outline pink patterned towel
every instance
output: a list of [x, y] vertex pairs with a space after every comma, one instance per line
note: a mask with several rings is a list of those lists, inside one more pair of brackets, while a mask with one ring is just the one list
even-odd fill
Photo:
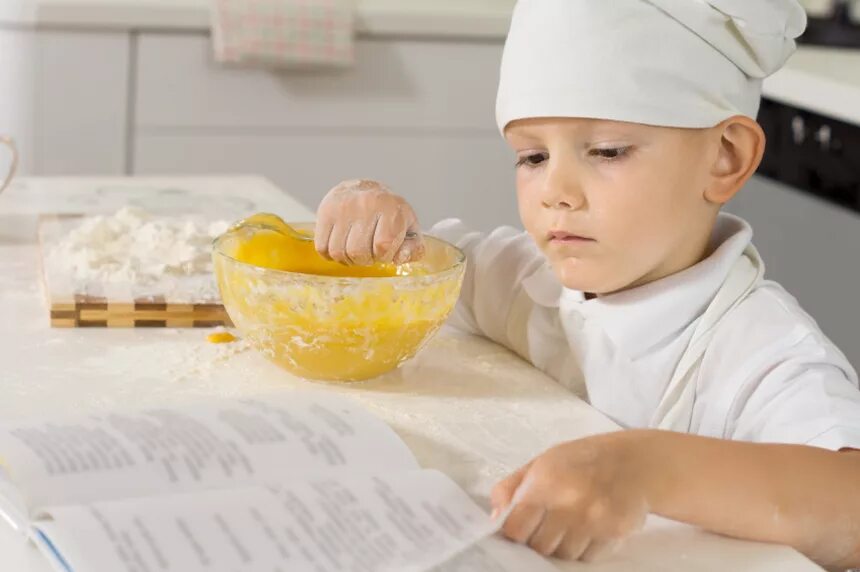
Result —
[[325, 66], [345, 67], [354, 62], [354, 0], [212, 0], [212, 33], [216, 60], [222, 63], [259, 65], [284, 68], [301, 68]]

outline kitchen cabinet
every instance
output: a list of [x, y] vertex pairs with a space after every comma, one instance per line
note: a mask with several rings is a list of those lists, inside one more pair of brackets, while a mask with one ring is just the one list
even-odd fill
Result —
[[768, 143], [763, 162], [759, 172], [793, 187], [803, 189], [816, 196], [860, 213], [860, 126], [775, 101], [765, 100], [762, 105], [758, 120], [767, 134]]
[[357, 42], [355, 67], [339, 70], [278, 71], [217, 65], [213, 60], [209, 36], [143, 33], [139, 40], [137, 63], [137, 100], [136, 123], [139, 129], [184, 128], [267, 130], [299, 128], [317, 128], [323, 130], [406, 130], [411, 133], [496, 134], [494, 107], [502, 42], [439, 41], [408, 39], [361, 39]]
[[[426, 225], [446, 216], [458, 216], [481, 230], [518, 222], [514, 198], [513, 157], [498, 133], [493, 114], [503, 36], [482, 34], [478, 38], [450, 37], [361, 36], [357, 42], [357, 66], [348, 70], [288, 72], [218, 66], [212, 59], [209, 35], [192, 31], [166, 33], [153, 30], [48, 30], [38, 27], [4, 25], [0, 22], [0, 87], [11, 96], [0, 108], [0, 131], [15, 136], [22, 151], [21, 175], [224, 173], [265, 175], [314, 205], [329, 188], [343, 178], [365, 177], [381, 179], [412, 200]], [[381, 9], [371, 24], [381, 26]]]
[[518, 220], [514, 181], [513, 160], [500, 139], [491, 137], [462, 138], [431, 135], [424, 136], [363, 133], [265, 135], [249, 134], [219, 134], [203, 135], [199, 134], [143, 134], [136, 138], [136, 174], [255, 173], [264, 175], [308, 205], [317, 205], [324, 193], [340, 180], [358, 177], [371, 177], [381, 179], [410, 201], [425, 227], [445, 217], [461, 217], [476, 228], [488, 229], [501, 224], [516, 224]]
[[360, 39], [355, 69], [330, 72], [281, 73], [265, 70], [224, 68], [213, 64], [206, 36], [142, 34], [138, 47], [133, 174], [226, 173], [246, 172], [261, 173], [309, 204], [316, 204], [330, 187], [345, 178], [365, 177], [383, 180], [411, 201], [426, 225], [448, 216], [459, 216], [480, 229], [516, 223], [513, 158], [497, 131], [493, 113], [501, 43], [399, 39]]
[[21, 152], [21, 174], [62, 175], [97, 173], [122, 174], [125, 169], [127, 144], [129, 65], [129, 38], [127, 34], [107, 32], [80, 32], [37, 30], [0, 25], [0, 131], [16, 138]]
[[34, 36], [17, 30], [0, 29], [0, 132], [6, 135], [15, 137], [22, 156], [20, 169], [25, 172], [32, 172], [35, 128], [33, 104], [35, 83], [33, 66], [28, 64], [34, 60], [36, 50]]

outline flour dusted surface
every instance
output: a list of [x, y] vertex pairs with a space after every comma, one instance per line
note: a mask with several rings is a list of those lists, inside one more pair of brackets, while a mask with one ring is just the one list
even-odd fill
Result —
[[219, 299], [212, 271], [211, 250], [212, 241], [230, 226], [227, 221], [209, 221], [193, 217], [169, 217], [155, 216], [139, 208], [125, 208], [112, 215], [91, 217], [81, 220], [48, 249], [48, 264], [53, 276], [63, 276], [63, 281], [76, 294], [120, 300], [159, 299], [177, 303], [207, 302]]

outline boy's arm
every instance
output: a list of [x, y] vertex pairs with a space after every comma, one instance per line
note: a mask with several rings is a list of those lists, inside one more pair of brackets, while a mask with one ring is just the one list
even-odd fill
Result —
[[570, 558], [592, 558], [641, 526], [648, 511], [732, 537], [790, 545], [824, 566], [860, 567], [860, 452], [834, 452], [807, 446], [757, 444], [722, 440], [671, 432], [640, 430], [600, 436], [567, 443], [549, 451], [501, 483], [493, 491], [493, 504], [499, 512], [509, 506], [516, 490], [524, 485], [503, 530], [511, 538], [528, 543], [538, 551]]
[[[429, 233], [456, 245], [464, 251], [468, 260], [462, 293], [450, 323], [461, 329], [484, 336], [516, 352], [530, 361], [526, 331], [528, 311], [516, 313], [517, 317], [510, 320], [511, 310], [523, 290], [522, 281], [546, 265], [546, 260], [527, 234], [511, 227], [499, 228], [488, 234], [473, 232], [458, 220], [450, 219], [433, 226]], [[318, 208], [314, 238], [317, 251], [324, 257], [346, 264], [367, 265], [376, 262], [402, 262], [422, 258], [425, 249], [416, 214], [406, 200], [390, 191], [383, 183], [370, 180], [349, 180], [339, 184], [328, 192]]]
[[860, 566], [860, 453], [853, 451], [835, 452], [808, 446], [755, 444], [722, 440], [665, 432], [647, 432], [641, 437], [645, 445], [639, 450], [637, 463], [643, 464], [652, 509], [655, 513], [729, 536], [792, 546], [820, 564], [847, 568]]
[[511, 310], [522, 290], [522, 282], [545, 265], [546, 261], [527, 234], [511, 227], [500, 227], [487, 234], [472, 231], [459, 220], [449, 219], [435, 224], [427, 233], [453, 243], [464, 252], [467, 258], [467, 269], [459, 301], [451, 320], [451, 324], [462, 330], [481, 335], [519, 353], [528, 360], [527, 348], [519, 347], [516, 340], [524, 338], [525, 323], [511, 323]]

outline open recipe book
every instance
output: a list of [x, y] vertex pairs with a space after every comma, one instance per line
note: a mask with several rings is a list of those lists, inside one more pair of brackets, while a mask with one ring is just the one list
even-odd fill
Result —
[[455, 483], [439, 472], [421, 469], [407, 447], [388, 426], [345, 399], [317, 393], [298, 392], [273, 398], [200, 401], [191, 406], [93, 414], [74, 419], [26, 422], [0, 427], [0, 517], [32, 540], [60, 572], [237, 571], [354, 571], [358, 572], [439, 570], [449, 572], [553, 571], [554, 567], [531, 551], [493, 536], [498, 527]]

